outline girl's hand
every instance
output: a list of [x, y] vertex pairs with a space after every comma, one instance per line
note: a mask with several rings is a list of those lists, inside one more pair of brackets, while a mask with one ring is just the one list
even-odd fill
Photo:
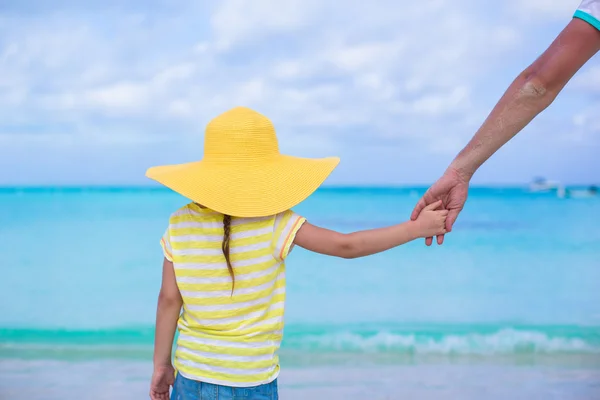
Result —
[[150, 396], [151, 400], [169, 400], [169, 388], [174, 384], [174, 380], [175, 370], [171, 365], [154, 367], [154, 372], [152, 378], [150, 390]]
[[438, 235], [442, 235], [447, 233], [446, 226], [446, 221], [449, 211], [447, 210], [436, 210], [442, 205], [442, 201], [440, 200], [423, 208], [415, 221], [414, 221], [417, 237], [422, 238], [432, 237]]

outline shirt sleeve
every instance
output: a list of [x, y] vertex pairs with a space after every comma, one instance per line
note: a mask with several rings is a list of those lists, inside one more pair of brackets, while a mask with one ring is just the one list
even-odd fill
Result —
[[168, 260], [172, 262], [173, 262], [173, 258], [172, 254], [173, 254], [170, 240], [169, 229], [167, 229], [160, 241], [161, 246], [163, 250], [164, 257]]
[[577, 11], [576, 11], [573, 18], [578, 18], [587, 22], [591, 25], [600, 31], [600, 0], [583, 0]]
[[273, 245], [274, 251], [274, 256], [277, 260], [281, 261], [285, 260], [292, 248], [295, 237], [298, 231], [306, 220], [306, 219], [296, 214], [293, 211], [289, 210], [278, 214], [275, 219]]

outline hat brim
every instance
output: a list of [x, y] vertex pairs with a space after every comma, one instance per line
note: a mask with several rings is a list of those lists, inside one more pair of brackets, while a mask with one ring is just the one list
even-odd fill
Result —
[[178, 193], [204, 206], [221, 213], [239, 217], [260, 217], [276, 214], [292, 208], [310, 196], [327, 178], [339, 163], [339, 158], [309, 159], [280, 155], [263, 163], [235, 164], [219, 164], [202, 161], [183, 164], [152, 167], [146, 172], [146, 176], [168, 187]]

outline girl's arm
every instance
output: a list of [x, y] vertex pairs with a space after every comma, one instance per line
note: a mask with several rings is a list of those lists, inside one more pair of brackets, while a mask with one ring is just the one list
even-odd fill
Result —
[[445, 225], [447, 210], [435, 210], [441, 206], [441, 200], [426, 207], [415, 221], [411, 221], [389, 227], [344, 234], [319, 227], [306, 223], [301, 227], [295, 237], [294, 244], [314, 252], [344, 258], [355, 258], [367, 256], [388, 250], [418, 238], [422, 238], [446, 233]]
[[182, 298], [176, 283], [173, 263], [164, 258], [163, 266], [162, 283], [158, 299], [155, 336], [154, 365], [159, 366], [171, 365], [171, 356], [174, 337], [178, 319], [181, 311], [182, 303]]
[[169, 386], [173, 384], [174, 376], [174, 372], [171, 360], [172, 350], [175, 332], [182, 305], [182, 298], [176, 283], [173, 263], [164, 258], [163, 266], [162, 283], [158, 300], [155, 335], [154, 360], [154, 371], [151, 386], [151, 391], [150, 395], [152, 399], [168, 399], [169, 393]]

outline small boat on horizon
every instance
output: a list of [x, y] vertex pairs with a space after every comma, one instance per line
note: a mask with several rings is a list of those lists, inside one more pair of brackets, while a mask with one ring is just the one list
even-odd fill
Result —
[[529, 191], [533, 193], [551, 193], [555, 192], [557, 197], [562, 198], [588, 198], [597, 196], [599, 192], [597, 186], [593, 185], [586, 188], [578, 187], [572, 187], [570, 188], [557, 181], [553, 181], [540, 177], [536, 177], [529, 185]]
[[569, 188], [565, 189], [565, 193], [559, 197], [564, 198], [587, 198], [594, 197], [598, 195], [598, 188], [593, 185], [589, 187], [584, 189], [571, 189]]
[[529, 185], [529, 190], [532, 192], [549, 192], [551, 191], [564, 192], [564, 187], [560, 182], [556, 181], [552, 181], [542, 177], [535, 177]]

